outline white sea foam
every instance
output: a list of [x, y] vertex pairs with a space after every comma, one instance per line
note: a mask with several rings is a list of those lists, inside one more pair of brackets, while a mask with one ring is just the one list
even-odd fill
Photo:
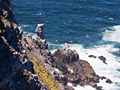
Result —
[[[120, 63], [117, 61], [120, 60], [120, 57], [115, 56], [112, 54], [111, 53], [111, 52], [115, 52], [119, 50], [118, 48], [114, 48], [114, 45], [108, 45], [104, 46], [106, 45], [96, 46], [95, 48], [91, 48], [87, 49], [83, 48], [83, 46], [79, 44], [68, 44], [71, 46], [79, 53], [80, 59], [82, 59], [88, 61], [95, 71], [96, 73], [97, 74], [101, 76], [104, 76], [111, 79], [113, 82], [113, 84], [111, 84], [105, 83], [105, 80], [101, 80], [99, 84], [98, 82], [98, 85], [103, 87], [104, 90], [116, 90], [120, 89], [120, 87], [119, 87], [114, 83], [116, 83], [120, 84], [119, 81], [120, 83], [120, 72], [119, 72], [115, 69], [119, 69], [120, 65]], [[82, 87], [78, 85], [77, 87], [72, 87], [76, 90], [95, 90], [95, 89], [89, 86]], [[105, 64], [100, 60], [98, 58], [100, 56], [102, 55], [107, 58], [106, 59], [107, 64]], [[89, 58], [88, 55], [95, 55], [97, 58]], [[73, 85], [69, 83], [69, 87], [71, 85]]]
[[112, 41], [119, 42], [120, 44], [120, 25], [116, 26], [111, 27], [113, 28], [108, 28], [112, 30], [111, 31], [106, 29], [104, 33], [103, 31], [103, 40], [108, 41]]
[[108, 18], [109, 20], [113, 20], [113, 18]]
[[32, 38], [36, 39], [37, 38], [37, 34], [36, 33], [26, 32], [25, 31], [23, 32], [26, 37], [27, 37], [28, 33], [29, 34], [33, 37]]
[[17, 27], [21, 30], [23, 26], [24, 27], [29, 27], [29, 25], [22, 25]]
[[68, 86], [72, 86], [75, 90], [95, 90], [97, 89], [90, 87], [92, 86], [87, 86], [81, 87], [83, 86], [77, 85], [76, 87], [71, 84], [73, 83], [68, 83]]
[[37, 15], [42, 15], [42, 13], [37, 13], [39, 14], [34, 14]]

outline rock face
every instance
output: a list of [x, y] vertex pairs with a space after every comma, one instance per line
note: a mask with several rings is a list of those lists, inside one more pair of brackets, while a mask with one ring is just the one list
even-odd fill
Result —
[[43, 29], [44, 25], [42, 24], [38, 24], [35, 32], [37, 33], [38, 37], [39, 37], [43, 39], [44, 39], [44, 33]]
[[70, 71], [67, 75], [68, 79], [68, 83], [69, 82], [76, 86], [78, 84], [82, 86], [89, 85], [95, 88], [98, 88], [99, 86], [98, 87], [96, 83], [98, 83], [100, 78], [94, 71], [93, 69], [87, 61], [79, 59], [79, 57], [78, 53], [74, 50], [67, 44], [66, 43], [62, 49], [59, 49], [56, 51], [55, 52], [53, 55], [59, 59], [60, 59], [61, 62], [66, 65], [66, 67], [72, 70], [73, 72], [71, 73]]
[[13, 89], [18, 90], [37, 90], [44, 89], [47, 87], [42, 85], [44, 83], [41, 83], [38, 79], [38, 78], [34, 72], [33, 65], [33, 63], [29, 61], [28, 62], [28, 57], [24, 48], [21, 43], [21, 40], [22, 34], [19, 30], [17, 26], [16, 22], [14, 18], [14, 14], [13, 10], [10, 6], [10, 1], [8, 0], [0, 0], [0, 34], [0, 90], [9, 90]]
[[71, 49], [69, 45], [68, 45], [66, 42], [64, 46], [60, 51], [59, 49], [53, 54], [57, 57], [61, 59], [60, 60], [65, 64], [68, 64], [78, 60], [79, 59], [79, 55], [76, 51]]
[[[101, 86], [97, 86], [98, 81], [99, 83], [100, 76], [95, 73], [95, 72], [88, 62], [84, 60], [79, 59], [79, 57], [78, 53], [67, 44], [65, 44], [63, 48], [57, 50], [53, 55], [48, 49], [48, 45], [46, 42], [43, 31], [43, 24], [38, 24], [36, 30], [37, 38], [35, 39], [29, 34], [27, 39], [23, 34], [23, 31], [18, 29], [18, 27], [15, 19], [13, 10], [10, 6], [10, 0], [0, 0], [0, 51], [0, 90], [75, 90], [70, 86], [68, 86], [68, 82], [73, 84], [74, 86], [78, 85], [78, 84], [82, 86], [89, 85], [97, 89], [97, 90], [101, 90], [102, 88]], [[105, 83], [109, 83], [113, 82], [109, 79], [105, 81], [107, 82]], [[100, 59], [104, 59], [102, 56]], [[105, 77], [101, 77], [102, 80]], [[72, 71], [70, 73], [69, 69], [70, 70]], [[92, 57], [94, 56], [89, 56]]]

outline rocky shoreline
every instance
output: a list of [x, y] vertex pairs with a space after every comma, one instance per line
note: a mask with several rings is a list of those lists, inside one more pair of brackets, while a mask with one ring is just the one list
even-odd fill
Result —
[[[73, 87], [78, 85], [82, 86], [89, 85], [94, 88], [98, 90], [102, 90], [102, 86], [98, 86], [97, 84], [100, 80], [106, 79], [106, 77], [97, 75], [90, 64], [85, 60], [81, 60], [78, 53], [71, 47], [66, 43], [62, 49], [59, 49], [52, 54], [48, 49], [48, 45], [45, 39], [44, 34], [44, 29], [43, 31], [44, 25], [42, 24], [38, 24], [36, 29], [35, 31], [37, 35], [37, 38], [35, 39], [29, 34], [27, 39], [23, 34], [23, 31], [18, 29], [18, 27], [16, 21], [14, 17], [14, 12], [11, 6], [10, 5], [10, 1], [8, 0], [0, 0], [0, 19], [1, 17], [0, 24], [0, 75], [0, 90], [13, 90], [11, 89], [19, 90], [23, 89], [24, 90], [74, 90], [74, 88], [70, 86], [68, 86], [68, 83], [72, 83]], [[104, 56], [100, 56], [99, 59], [103, 61], [103, 63], [108, 64], [106, 63], [106, 59]], [[108, 80], [107, 78], [106, 83], [112, 83], [112, 82], [109, 78]], [[91, 57], [96, 58], [96, 56], [92, 55], [88, 56], [91, 58]]]

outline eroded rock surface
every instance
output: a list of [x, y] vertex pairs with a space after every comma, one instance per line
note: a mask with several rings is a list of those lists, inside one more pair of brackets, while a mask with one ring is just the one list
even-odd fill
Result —
[[66, 67], [72, 70], [74, 72], [70, 73], [72, 72], [69, 72], [68, 77], [68, 82], [72, 83], [75, 87], [77, 84], [78, 84], [82, 86], [89, 85], [96, 88], [98, 87], [97, 84], [99, 81], [100, 77], [95, 73], [93, 69], [90, 65], [86, 60], [83, 60], [79, 59], [79, 57], [78, 53], [74, 50], [67, 44], [66, 43], [62, 49], [59, 49], [56, 51], [55, 52], [53, 55], [59, 59], [60, 59], [61, 62], [66, 65]]
[[[95, 73], [95, 72], [88, 62], [84, 60], [79, 59], [79, 56], [77, 52], [71, 47], [66, 43], [62, 49], [58, 49], [53, 55], [48, 49], [48, 45], [46, 42], [43, 30], [44, 25], [39, 23], [35, 31], [37, 35], [37, 38], [35, 39], [29, 34], [27, 39], [23, 34], [23, 31], [18, 29], [18, 27], [15, 19], [13, 10], [10, 6], [10, 1], [8, 0], [0, 0], [0, 50], [0, 90], [51, 90], [75, 90], [70, 86], [68, 86], [68, 83], [72, 83], [74, 86], [79, 85], [83, 86], [88, 85], [89, 85], [99, 90], [103, 89], [102, 88], [101, 86], [97, 86], [97, 82], [98, 83], [100, 78], [104, 80], [104, 77], [101, 77]], [[109, 78], [106, 82], [110, 83], [112, 82]], [[104, 62], [105, 60], [102, 56], [101, 58]], [[89, 57], [93, 57], [95, 56], [91, 56]]]
[[46, 88], [46, 86], [41, 85], [43, 84], [38, 79], [38, 78], [34, 72], [33, 65], [33, 63], [28, 60], [28, 57], [24, 48], [21, 43], [21, 39], [22, 35], [18, 28], [17, 24], [14, 18], [14, 13], [12, 7], [10, 7], [10, 1], [8, 0], [0, 0], [0, 90], [38, 90], [42, 89], [42, 90]]

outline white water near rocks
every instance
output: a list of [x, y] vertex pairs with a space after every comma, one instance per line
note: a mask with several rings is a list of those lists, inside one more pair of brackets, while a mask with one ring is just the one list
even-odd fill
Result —
[[[119, 90], [120, 88], [119, 89], [120, 83], [120, 71], [116, 71], [120, 69], [120, 57], [118, 56], [113, 55], [112, 52], [119, 52], [120, 50], [119, 48], [115, 47], [115, 44], [113, 43], [108, 44], [110, 43], [103, 45], [95, 45], [93, 49], [93, 47], [91, 48], [84, 48], [82, 44], [69, 44], [72, 48], [76, 50], [79, 54], [80, 59], [87, 60], [93, 68], [95, 70], [96, 74], [101, 75], [99, 76], [104, 76], [111, 79], [114, 82], [111, 84], [105, 83], [105, 80], [101, 80], [99, 81], [101, 82], [96, 85], [102, 86], [104, 90]], [[120, 25], [116, 26], [114, 26], [104, 30], [106, 31], [102, 33], [103, 37], [102, 36], [102, 41], [108, 41], [115, 42], [119, 43], [120, 41]], [[96, 90], [90, 86], [80, 87], [82, 86], [77, 85], [77, 87], [72, 87], [76, 90]], [[48, 42], [48, 45], [52, 45], [54, 49], [55, 47], [56, 49], [50, 51], [53, 53], [57, 48], [62, 48], [63, 46], [63, 44], [53, 44]], [[99, 55], [100, 57], [101, 55], [107, 58], [106, 59], [107, 64], [105, 64], [100, 60], [98, 59]], [[34, 39], [35, 37], [36, 39], [36, 34], [34, 33], [30, 33]], [[93, 55], [97, 57], [98, 58], [90, 58], [87, 56], [92, 55]], [[19, 29], [22, 29], [24, 27], [28, 27], [28, 25], [23, 25], [25, 26], [20, 26]], [[30, 32], [24, 32], [25, 36], [26, 35]], [[72, 86], [72, 85], [70, 82], [68, 85]]]
[[103, 31], [103, 40], [108, 41], [112, 41], [119, 42], [120, 44], [120, 25], [112, 27], [108, 28], [112, 30], [110, 31], [106, 29], [104, 33]]
[[[119, 69], [120, 69], [120, 57], [112, 54], [112, 52], [118, 52], [120, 50], [119, 48], [115, 48], [114, 45], [115, 44], [99, 45], [95, 45], [95, 47], [93, 48], [86, 49], [80, 44], [68, 44], [75, 49], [79, 54], [80, 59], [87, 60], [93, 68], [95, 70], [96, 74], [101, 75], [99, 76], [104, 76], [112, 80], [114, 82], [111, 84], [105, 83], [105, 80], [100, 80], [100, 83], [96, 84], [99, 86], [102, 86], [104, 90], [119, 90], [120, 88], [119, 89], [120, 83], [120, 71], [116, 71]], [[102, 40], [113, 41], [120, 42], [119, 38], [120, 34], [120, 26], [114, 26], [113, 28], [112, 26], [112, 31], [106, 31], [102, 33], [103, 35], [103, 36]], [[82, 87], [78, 85], [78, 86], [73, 88], [76, 90], [95, 90], [95, 89], [89, 86]], [[107, 64], [105, 64], [100, 60], [98, 59], [99, 55], [100, 57], [101, 55], [107, 58], [106, 59]], [[92, 55], [96, 56], [96, 58], [90, 58], [87, 56]], [[67, 85], [72, 86], [72, 84], [70, 83]], [[52, 54], [54, 51], [56, 50], [52, 50]], [[62, 44], [59, 46], [63, 46]]]

